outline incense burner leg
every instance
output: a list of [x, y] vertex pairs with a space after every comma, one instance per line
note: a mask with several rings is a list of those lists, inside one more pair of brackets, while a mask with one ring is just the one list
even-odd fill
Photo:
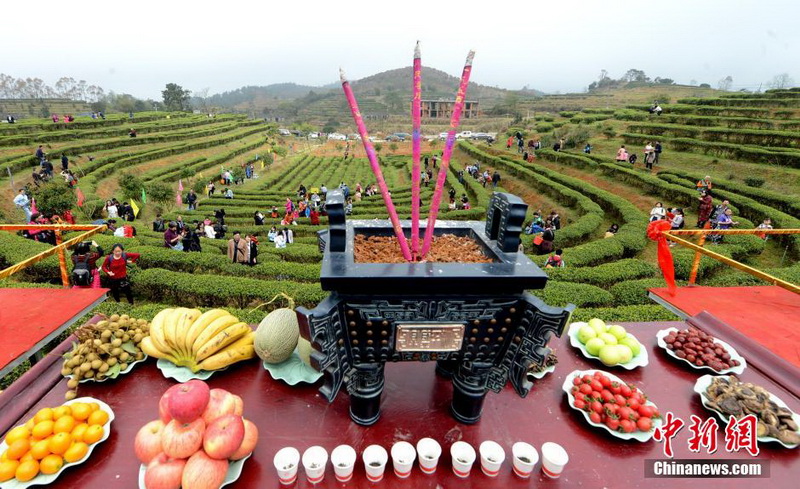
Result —
[[473, 424], [480, 420], [483, 404], [488, 388], [489, 375], [492, 367], [492, 363], [482, 362], [463, 362], [458, 367], [453, 377], [453, 398], [451, 404], [451, 413], [457, 421], [466, 424]]
[[368, 426], [374, 424], [380, 418], [380, 399], [385, 384], [383, 363], [357, 364], [350, 372], [347, 388], [350, 396], [350, 418], [359, 425]]
[[447, 379], [451, 379], [458, 367], [459, 362], [456, 360], [438, 360], [435, 371], [440, 376]]

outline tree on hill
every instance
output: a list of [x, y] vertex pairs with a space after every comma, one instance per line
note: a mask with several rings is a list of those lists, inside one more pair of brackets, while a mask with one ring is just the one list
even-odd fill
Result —
[[166, 110], [173, 111], [187, 111], [191, 109], [190, 101], [191, 95], [191, 91], [183, 89], [181, 86], [174, 83], [168, 83], [165, 90], [162, 91], [163, 100]]
[[59, 178], [49, 182], [33, 190], [32, 197], [35, 198], [39, 212], [48, 217], [54, 214], [62, 215], [66, 210], [70, 210], [77, 204], [77, 199], [75, 191], [66, 184], [63, 179]]
[[728, 91], [729, 91], [732, 85], [733, 81], [732, 76], [729, 75], [722, 79], [718, 82], [718, 86], [719, 90]]
[[794, 86], [794, 80], [790, 77], [788, 73], [780, 73], [782, 74], [775, 75], [772, 80], [768, 84], [769, 87], [773, 89], [781, 89], [788, 88]]
[[645, 72], [642, 70], [634, 69], [630, 69], [623, 75], [622, 80], [628, 82], [649, 82], [650, 78], [646, 76]]

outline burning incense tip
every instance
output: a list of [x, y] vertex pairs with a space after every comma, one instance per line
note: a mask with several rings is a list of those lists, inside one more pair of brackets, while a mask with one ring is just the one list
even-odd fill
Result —
[[346, 77], [345, 73], [341, 67], [340, 67], [339, 71], [340, 75], [340, 79], [342, 83], [344, 83], [348, 81]]
[[468, 54], [465, 65], [467, 66], [471, 66], [473, 62], [474, 54], [475, 56], [475, 52], [474, 50], [470, 50], [470, 51]]
[[414, 53], [414, 58], [416, 59], [420, 59], [421, 57], [419, 42], [420, 41], [417, 41]]

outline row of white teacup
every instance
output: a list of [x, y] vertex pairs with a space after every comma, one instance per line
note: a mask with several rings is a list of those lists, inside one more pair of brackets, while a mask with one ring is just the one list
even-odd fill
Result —
[[[427, 474], [434, 474], [443, 449], [435, 439], [422, 438], [415, 447], [410, 443], [402, 441], [394, 444], [391, 449], [392, 462], [395, 475], [399, 478], [409, 478], [418, 452], [420, 470]], [[299, 451], [292, 447], [285, 447], [277, 452], [273, 459], [281, 484], [289, 485], [295, 482], [301, 457]], [[314, 484], [323, 481], [329, 453], [322, 447], [313, 445], [302, 454], [302, 462], [308, 481]], [[535, 447], [527, 443], [519, 442], [512, 445], [513, 473], [522, 478], [529, 478], [540, 456]], [[330, 456], [337, 482], [346, 482], [352, 479], [357, 456], [356, 452], [350, 445], [340, 445], [333, 450]], [[558, 478], [568, 460], [568, 454], [560, 445], [550, 442], [542, 444], [542, 473], [551, 478]], [[362, 457], [368, 481], [375, 482], [382, 480], [389, 455], [381, 445], [370, 445], [363, 452]], [[467, 442], [457, 441], [451, 446], [452, 470], [460, 478], [468, 478], [477, 456], [475, 449]], [[487, 476], [496, 477], [505, 458], [505, 450], [494, 441], [486, 441], [480, 444], [481, 469]]]

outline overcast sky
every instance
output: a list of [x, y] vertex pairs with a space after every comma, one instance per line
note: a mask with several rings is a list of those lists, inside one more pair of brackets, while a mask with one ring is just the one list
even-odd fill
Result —
[[320, 86], [337, 80], [340, 65], [352, 80], [411, 64], [415, 40], [421, 40], [423, 63], [458, 76], [469, 48], [477, 50], [472, 78], [473, 82], [517, 90], [525, 85], [548, 92], [582, 91], [604, 68], [616, 79], [630, 68], [642, 69], [650, 76], [670, 77], [683, 84], [694, 80], [714, 86], [727, 75], [733, 76], [733, 87], [755, 89], [778, 73], [787, 72], [800, 85], [800, 3], [795, 0], [661, 0], [581, 0], [496, 2], [483, 0], [457, 1], [321, 1], [317, 0], [207, 1], [160, 0], [104, 1], [2, 0], [2, 41], [0, 45], [0, 72], [16, 77], [39, 77], [52, 86], [60, 76], [71, 76], [119, 93], [158, 99], [165, 83], [173, 82], [194, 91], [208, 87], [211, 94], [244, 86], [288, 82]]

